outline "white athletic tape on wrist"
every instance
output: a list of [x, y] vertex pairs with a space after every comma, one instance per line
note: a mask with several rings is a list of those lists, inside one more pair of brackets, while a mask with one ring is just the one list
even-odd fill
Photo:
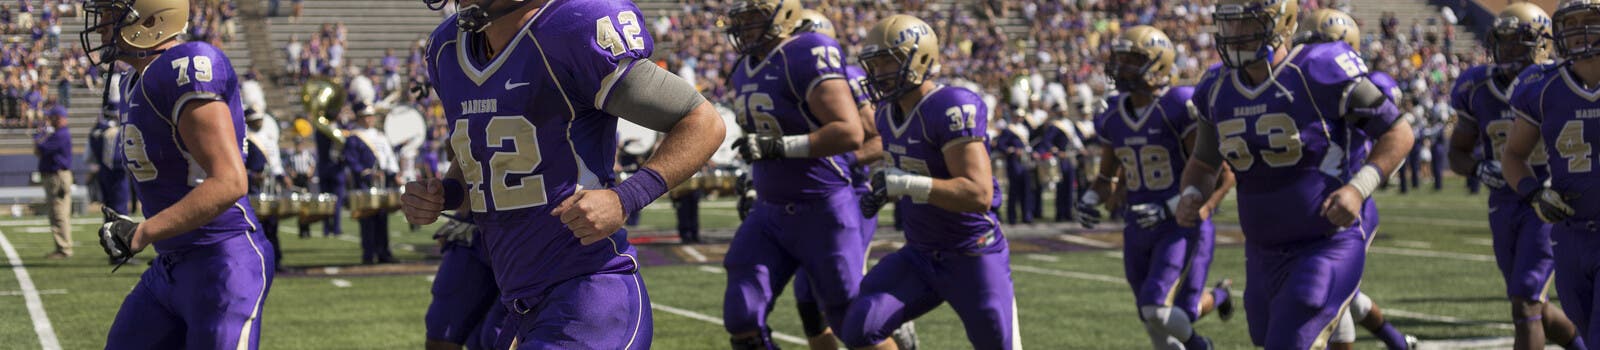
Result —
[[930, 195], [932, 187], [932, 178], [923, 176], [906, 173], [899, 174], [886, 174], [887, 193], [892, 197], [908, 196], [912, 199], [914, 203], [925, 203]]
[[1180, 196], [1173, 196], [1167, 201], [1166, 205], [1170, 213], [1178, 213], [1178, 206], [1183, 196], [1179, 195]]
[[1371, 194], [1377, 187], [1380, 183], [1382, 179], [1381, 171], [1375, 166], [1369, 164], [1362, 167], [1361, 170], [1352, 177], [1348, 184], [1357, 189], [1363, 198], [1370, 198]]
[[810, 153], [809, 148], [809, 135], [792, 135], [785, 136], [781, 139], [783, 146], [784, 156], [790, 158], [802, 158], [809, 157]]

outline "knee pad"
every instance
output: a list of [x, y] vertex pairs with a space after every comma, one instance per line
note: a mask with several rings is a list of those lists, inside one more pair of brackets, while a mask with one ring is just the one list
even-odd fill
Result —
[[1350, 314], [1353, 320], [1354, 321], [1358, 322], [1367, 318], [1373, 307], [1373, 303], [1369, 296], [1362, 292], [1358, 292], [1356, 296], [1352, 301], [1350, 305]]
[[1154, 331], [1162, 332], [1174, 338], [1179, 341], [1187, 340], [1192, 336], [1193, 332], [1190, 321], [1185, 313], [1178, 309], [1167, 306], [1141, 306], [1140, 310], [1146, 325]]
[[823, 334], [824, 331], [828, 329], [828, 326], [823, 318], [820, 305], [814, 302], [797, 302], [797, 310], [802, 323], [805, 336], [809, 338]]
[[1355, 323], [1351, 315], [1339, 315], [1339, 319], [1329, 340], [1332, 343], [1352, 343], [1356, 340]]

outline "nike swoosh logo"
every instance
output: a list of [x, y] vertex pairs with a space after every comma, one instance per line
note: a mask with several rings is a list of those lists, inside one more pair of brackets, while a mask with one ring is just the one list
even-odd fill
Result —
[[909, 139], [908, 142], [910, 144], [919, 144], [922, 142], [919, 140], [913, 139]]
[[772, 75], [766, 75], [763, 77], [767, 80], [776, 80], [780, 79], [776, 76]]
[[1488, 209], [1488, 213], [1492, 213], [1491, 214], [1498, 210], [1498, 207], [1492, 206], [1491, 205]]
[[509, 80], [507, 80], [504, 86], [505, 90], [510, 90], [529, 85], [532, 84], [529, 82], [517, 83], [513, 83]]

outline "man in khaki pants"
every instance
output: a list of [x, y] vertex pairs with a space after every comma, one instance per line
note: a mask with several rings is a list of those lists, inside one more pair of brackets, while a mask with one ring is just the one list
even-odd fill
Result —
[[67, 127], [66, 110], [58, 105], [47, 106], [46, 119], [47, 124], [40, 128], [35, 136], [36, 148], [35, 152], [38, 159], [38, 171], [41, 175], [53, 234], [55, 239], [56, 250], [45, 257], [48, 259], [60, 259], [72, 256], [72, 241], [69, 223], [71, 203], [71, 188], [73, 184], [73, 177], [70, 171], [72, 149], [70, 132]]

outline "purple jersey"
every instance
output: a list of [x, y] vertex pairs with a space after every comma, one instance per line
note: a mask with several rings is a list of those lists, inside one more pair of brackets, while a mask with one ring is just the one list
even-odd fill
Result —
[[[1237, 189], [1241, 227], [1252, 243], [1270, 246], [1324, 238], [1338, 228], [1321, 215], [1322, 204], [1328, 195], [1342, 186], [1353, 173], [1365, 163], [1368, 133], [1385, 132], [1398, 118], [1391, 101], [1385, 104], [1376, 117], [1359, 121], [1359, 126], [1350, 124], [1345, 117], [1347, 110], [1344, 91], [1367, 75], [1364, 61], [1342, 41], [1296, 46], [1281, 65], [1275, 67], [1274, 80], [1247, 87], [1237, 70], [1215, 69], [1208, 72], [1196, 89], [1200, 102], [1196, 104], [1201, 118], [1215, 124], [1221, 153], [1230, 165], [1238, 180]], [[1369, 212], [1375, 203], [1368, 199]]]
[[[909, 113], [900, 111], [896, 103], [879, 104], [876, 120], [883, 140], [886, 160], [899, 169], [911, 173], [939, 179], [948, 179], [952, 177], [943, 153], [949, 146], [975, 142], [987, 143], [988, 110], [980, 95], [966, 88], [943, 86], [929, 93]], [[906, 237], [909, 244], [927, 249], [975, 251], [1002, 245], [996, 243], [1003, 238], [992, 210], [981, 213], [953, 213], [927, 203], [915, 203], [909, 198], [902, 198], [896, 205], [896, 210], [903, 211]], [[1000, 190], [994, 182], [994, 197], [991, 201], [991, 209], [1000, 205]]]
[[[782, 43], [759, 62], [748, 56], [737, 62], [730, 84], [738, 89], [733, 104], [739, 125], [746, 131], [768, 136], [805, 135], [820, 126], [806, 99], [813, 87], [826, 80], [844, 78], [846, 70], [840, 63], [840, 48], [835, 40], [817, 33], [798, 33]], [[848, 164], [841, 164], [838, 157], [761, 159], [753, 163], [752, 170], [755, 189], [762, 200], [784, 202], [819, 199], [834, 191], [849, 190]]]
[[1393, 77], [1386, 73], [1379, 71], [1370, 71], [1367, 78], [1382, 92], [1392, 101], [1398, 102], [1402, 96], [1402, 91], [1398, 85], [1398, 83]]
[[1592, 198], [1600, 198], [1600, 177], [1595, 174], [1595, 147], [1600, 144], [1600, 102], [1600, 91], [1593, 91], [1583, 88], [1567, 67], [1559, 65], [1538, 65], [1525, 70], [1517, 79], [1509, 102], [1516, 113], [1524, 120], [1538, 127], [1543, 140], [1542, 145], [1549, 157], [1547, 164], [1552, 189], [1583, 200], [1568, 200], [1575, 211], [1571, 222], [1600, 219], [1600, 202]]
[[1196, 127], [1191, 100], [1195, 90], [1191, 87], [1182, 86], [1169, 89], [1151, 104], [1139, 110], [1133, 110], [1125, 94], [1112, 100], [1112, 108], [1095, 119], [1095, 126], [1102, 144], [1112, 148], [1121, 165], [1129, 203], [1165, 203], [1178, 194], [1178, 183], [1188, 157], [1184, 140]]
[[618, 118], [604, 111], [612, 84], [623, 79], [633, 66], [650, 56], [654, 46], [637, 6], [626, 0], [595, 1], [554, 1], [546, 4], [496, 58], [483, 58], [481, 40], [473, 34], [458, 31], [454, 17], [444, 21], [432, 35], [427, 53], [429, 74], [451, 124], [449, 141], [456, 156], [455, 166], [462, 171], [468, 203], [483, 233], [485, 247], [505, 300], [543, 297], [553, 285], [589, 274], [630, 273], [637, 268], [624, 230], [617, 231], [608, 241], [585, 246], [549, 211], [578, 190], [606, 188], [615, 184], [613, 168]]
[[[1516, 116], [1509, 103], [1509, 93], [1510, 87], [1495, 80], [1496, 73], [1494, 65], [1481, 65], [1469, 69], [1461, 74], [1450, 93], [1451, 106], [1465, 124], [1462, 126], [1474, 128], [1478, 133], [1479, 149], [1483, 155], [1483, 160], [1499, 160], [1506, 144]], [[1530, 160], [1535, 176], [1542, 180], [1549, 177], [1546, 165], [1548, 157], [1543, 147], [1535, 147]], [[1490, 198], [1491, 202], [1515, 202], [1521, 198], [1511, 186], [1499, 189], [1491, 189]]]
[[845, 68], [845, 76], [854, 97], [858, 105], [865, 105], [872, 102], [865, 88], [867, 79], [865, 71], [860, 67], [856, 65], [847, 65]]
[[[149, 65], [138, 80], [129, 80], [123, 88], [122, 113], [125, 117], [118, 146], [128, 173], [135, 179], [138, 198], [145, 216], [152, 217], [179, 201], [206, 177], [205, 172], [190, 155], [178, 128], [181, 110], [190, 102], [217, 101], [225, 103], [230, 111], [241, 159], [245, 159], [245, 124], [238, 82], [232, 64], [222, 50], [202, 42], [188, 42], [168, 49]], [[182, 250], [199, 245], [210, 245], [255, 229], [254, 215], [246, 198], [240, 197], [234, 206], [193, 231], [154, 243], [157, 252], [163, 253]]]

